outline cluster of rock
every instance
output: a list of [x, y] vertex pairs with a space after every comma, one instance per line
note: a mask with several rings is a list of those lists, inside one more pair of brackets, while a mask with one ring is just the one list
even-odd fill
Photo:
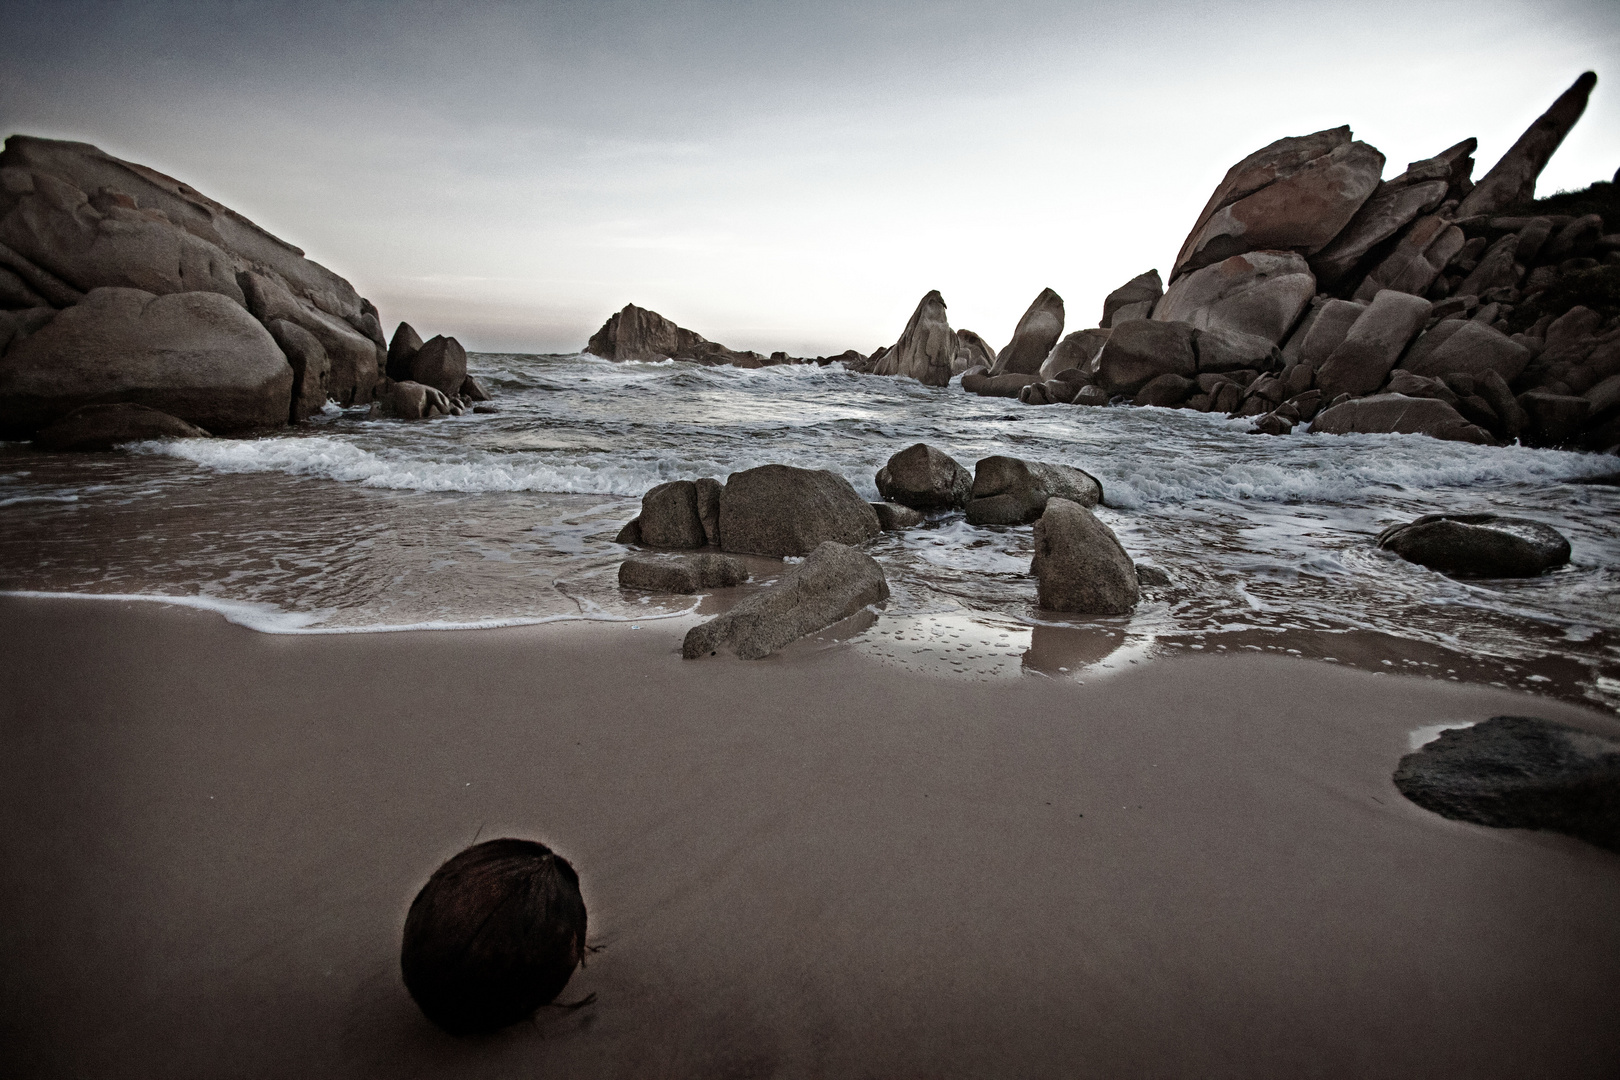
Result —
[[[333, 400], [345, 408], [389, 401], [402, 416], [451, 412], [487, 395], [466, 375], [464, 350], [451, 338], [423, 342], [404, 324], [394, 337], [401, 358], [394, 364], [375, 307], [343, 279], [238, 214], [180, 181], [84, 144], [13, 135], [0, 153], [0, 438], [27, 437], [73, 417], [73, 424], [43, 440], [54, 447], [106, 445], [165, 429], [228, 436], [277, 428], [307, 418]], [[164, 414], [182, 426], [154, 420], [151, 411]]]
[[861, 362], [861, 354], [852, 350], [835, 357], [798, 358], [779, 351], [766, 356], [757, 352], [733, 350], [678, 325], [660, 314], [628, 303], [622, 310], [612, 315], [588, 342], [583, 352], [608, 360], [656, 362], [673, 359], [708, 365], [726, 365], [749, 369], [784, 364], [818, 363], [824, 365], [837, 361]]

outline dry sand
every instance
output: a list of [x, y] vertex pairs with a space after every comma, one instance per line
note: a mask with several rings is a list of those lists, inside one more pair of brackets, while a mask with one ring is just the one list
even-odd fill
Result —
[[[1240, 1077], [1594, 1077], [1620, 1074], [1620, 857], [1563, 837], [1450, 823], [1404, 801], [1389, 780], [1414, 728], [1520, 711], [1620, 733], [1615, 720], [1546, 699], [1268, 657], [1199, 657], [1155, 662], [1085, 686], [1030, 677], [981, 684], [902, 673], [835, 647], [757, 662], [680, 660], [678, 627], [553, 626], [493, 631], [321, 637], [264, 637], [204, 613], [148, 605], [0, 599], [0, 859], [0, 1071], [9, 1076]], [[398, 938], [409, 900], [437, 864], [475, 839], [502, 835], [543, 839], [579, 867], [598, 952], [562, 995], [597, 1002], [475, 1041], [444, 1037], [417, 1014], [397, 975]]]

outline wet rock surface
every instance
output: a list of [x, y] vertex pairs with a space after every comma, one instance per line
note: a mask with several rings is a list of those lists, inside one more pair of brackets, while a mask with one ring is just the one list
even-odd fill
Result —
[[1532, 577], [1568, 563], [1572, 552], [1568, 539], [1548, 525], [1528, 519], [1490, 514], [1462, 515], [1435, 514], [1389, 528], [1379, 535], [1378, 544], [1407, 560], [1456, 577]]

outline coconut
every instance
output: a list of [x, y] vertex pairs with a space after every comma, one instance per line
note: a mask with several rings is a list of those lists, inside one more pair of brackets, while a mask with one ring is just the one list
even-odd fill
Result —
[[402, 977], [410, 994], [428, 1018], [453, 1036], [488, 1033], [529, 1017], [559, 994], [584, 956], [587, 918], [577, 874], [569, 862], [540, 843], [505, 837], [469, 847], [443, 864], [418, 893], [406, 918], [401, 956]]

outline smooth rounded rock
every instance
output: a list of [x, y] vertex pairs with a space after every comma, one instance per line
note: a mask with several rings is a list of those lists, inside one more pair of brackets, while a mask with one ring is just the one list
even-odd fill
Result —
[[923, 511], [956, 509], [966, 504], [969, 497], [973, 481], [972, 473], [948, 454], [926, 443], [917, 443], [893, 455], [875, 477], [876, 487], [884, 499]]
[[1129, 613], [1140, 600], [1140, 586], [1134, 565], [1111, 529], [1085, 507], [1061, 497], [1049, 500], [1034, 530], [1035, 553], [1030, 571], [1038, 578], [1038, 605], [1045, 610], [1111, 615]]
[[1455, 577], [1532, 577], [1568, 563], [1572, 552], [1568, 539], [1552, 527], [1528, 519], [1490, 514], [1466, 515], [1432, 514], [1387, 529], [1378, 537], [1378, 545], [1408, 560]]

